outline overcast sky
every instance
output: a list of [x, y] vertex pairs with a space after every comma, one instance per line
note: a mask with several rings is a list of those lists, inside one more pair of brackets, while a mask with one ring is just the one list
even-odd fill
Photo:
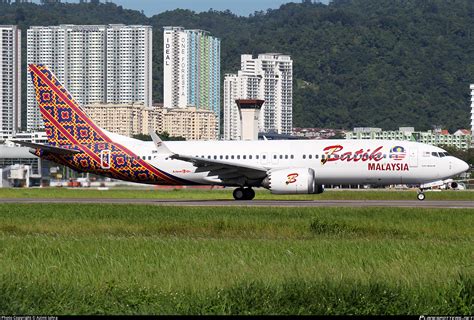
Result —
[[[285, 3], [294, 2], [300, 3], [302, 0], [112, 0], [116, 4], [121, 5], [125, 8], [139, 10], [143, 10], [146, 15], [150, 16], [169, 10], [173, 10], [177, 8], [188, 9], [196, 11], [196, 12], [207, 11], [211, 8], [215, 10], [222, 11], [228, 9], [234, 13], [239, 15], [246, 16], [256, 11], [265, 10], [269, 8], [274, 9]], [[78, 2], [78, 0], [67, 0], [64, 2]], [[329, 0], [321, 0], [321, 2], [327, 4]]]

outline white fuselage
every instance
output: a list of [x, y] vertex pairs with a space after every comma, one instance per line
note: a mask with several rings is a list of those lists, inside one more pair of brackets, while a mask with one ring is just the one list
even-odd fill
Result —
[[[310, 168], [314, 170], [317, 183], [322, 185], [337, 184], [374, 184], [378, 185], [401, 184], [419, 184], [446, 179], [467, 170], [468, 166], [464, 161], [448, 155], [443, 149], [422, 143], [403, 141], [373, 140], [261, 140], [257, 141], [167, 141], [166, 146], [173, 153], [238, 164], [264, 168], [270, 171], [279, 169]], [[111, 134], [117, 140], [153, 166], [176, 177], [199, 184], [223, 184], [215, 177], [209, 176], [209, 172], [198, 170], [192, 163], [169, 158], [170, 154], [159, 152], [153, 142], [146, 142]]]

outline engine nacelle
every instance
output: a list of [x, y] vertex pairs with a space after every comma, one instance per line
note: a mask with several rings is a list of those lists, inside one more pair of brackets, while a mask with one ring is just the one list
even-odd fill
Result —
[[292, 169], [280, 169], [270, 171], [262, 183], [263, 186], [268, 189], [274, 194], [313, 194], [322, 193], [324, 189], [322, 185], [317, 185], [316, 182], [314, 169], [308, 168], [294, 168]]

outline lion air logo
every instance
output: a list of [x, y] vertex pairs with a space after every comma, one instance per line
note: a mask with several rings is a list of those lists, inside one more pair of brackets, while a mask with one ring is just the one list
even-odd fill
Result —
[[293, 183], [297, 181], [296, 178], [298, 177], [298, 173], [291, 173], [287, 175], [287, 181], [285, 182], [287, 185]]
[[401, 146], [394, 146], [390, 151], [390, 155], [389, 157], [394, 160], [402, 160], [406, 157], [406, 153], [404, 148]]

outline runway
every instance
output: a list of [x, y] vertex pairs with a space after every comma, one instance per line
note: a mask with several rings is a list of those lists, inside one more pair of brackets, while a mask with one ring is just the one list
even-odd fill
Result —
[[166, 206], [190, 206], [231, 207], [236, 206], [243, 207], [397, 207], [436, 208], [474, 208], [474, 201], [449, 201], [427, 200], [423, 201], [413, 200], [319, 200], [258, 200], [246, 201], [224, 200], [192, 200], [170, 199], [144, 199], [102, 198], [0, 198], [0, 203], [27, 203], [42, 204], [57, 203], [80, 204], [136, 204]]

